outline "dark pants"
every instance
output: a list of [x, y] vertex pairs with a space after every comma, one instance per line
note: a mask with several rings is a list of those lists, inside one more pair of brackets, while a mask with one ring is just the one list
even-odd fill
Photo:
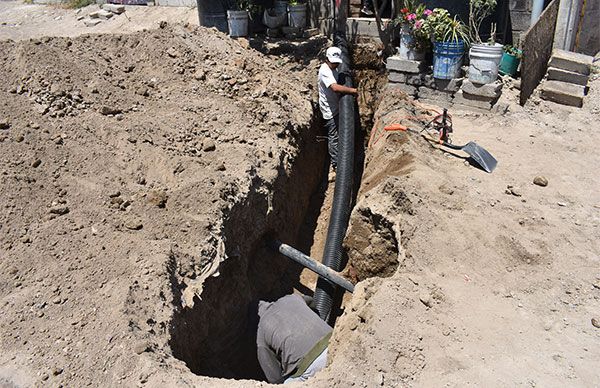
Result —
[[328, 139], [328, 150], [332, 167], [335, 169], [337, 165], [338, 141], [338, 132], [339, 116], [337, 115], [330, 119], [325, 120], [325, 127], [327, 131]]

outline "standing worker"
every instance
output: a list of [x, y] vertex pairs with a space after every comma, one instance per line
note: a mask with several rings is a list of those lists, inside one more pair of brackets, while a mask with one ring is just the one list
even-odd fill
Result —
[[328, 150], [333, 171], [330, 175], [330, 181], [334, 180], [337, 164], [339, 109], [339, 99], [338, 94], [349, 94], [358, 95], [357, 89], [348, 87], [338, 84], [339, 74], [337, 70], [338, 66], [342, 63], [341, 50], [337, 47], [329, 47], [326, 52], [326, 61], [321, 65], [318, 75], [319, 106], [325, 122], [325, 126], [328, 136]]
[[269, 383], [287, 383], [296, 381], [300, 382], [305, 381], [326, 366], [327, 358], [327, 348], [332, 329], [314, 312], [310, 309], [303, 298], [295, 293], [283, 297], [272, 303], [260, 301], [258, 305], [258, 314], [259, 318], [257, 334], [257, 357], [263, 371]]

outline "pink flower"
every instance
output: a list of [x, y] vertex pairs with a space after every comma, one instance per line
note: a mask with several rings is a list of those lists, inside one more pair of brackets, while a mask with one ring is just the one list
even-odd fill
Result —
[[432, 14], [433, 13], [432, 10], [428, 9], [425, 9], [423, 13], [424, 15], [428, 16]]
[[417, 20], [414, 25], [415, 30], [416, 29], [420, 29], [423, 25], [424, 21], [421, 19], [422, 20]]
[[416, 19], [416, 14], [412, 13], [408, 15], [407, 16], [407, 20], [412, 20]]

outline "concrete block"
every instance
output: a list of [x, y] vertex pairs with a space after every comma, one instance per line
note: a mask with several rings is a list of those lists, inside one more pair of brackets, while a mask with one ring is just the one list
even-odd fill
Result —
[[97, 18], [105, 20], [112, 18], [114, 14], [105, 10], [99, 10], [97, 11], [91, 12], [89, 15], [90, 18]]
[[469, 94], [487, 98], [492, 99], [499, 97], [501, 94], [502, 85], [499, 81], [489, 84], [476, 84], [471, 82], [470, 80], [466, 79], [462, 84], [461, 89], [465, 92]]
[[571, 83], [583, 86], [586, 86], [588, 81], [588, 76], [578, 73], [556, 68], [548, 68], [547, 77], [548, 80], [553, 80]]
[[552, 56], [549, 63], [549, 67], [551, 67], [574, 72], [585, 75], [589, 75], [591, 66], [593, 61], [593, 57], [586, 55], [567, 51], [558, 49], [556, 49], [552, 52]]
[[85, 19], [83, 22], [86, 27], [92, 27], [97, 25], [101, 23], [101, 20], [99, 19]]
[[433, 86], [434, 89], [448, 93], [454, 93], [458, 91], [463, 83], [463, 79], [461, 78], [453, 79], [449, 80], [435, 79], [434, 77]]
[[453, 103], [486, 110], [490, 110], [492, 107], [495, 101], [494, 99], [487, 98], [469, 94], [464, 92], [464, 90], [459, 90], [454, 96]]
[[541, 87], [541, 98], [561, 104], [566, 105], [580, 107], [583, 105], [583, 99], [585, 92], [585, 87], [580, 85], [575, 85], [570, 83], [551, 80], [546, 80]]
[[406, 82], [407, 84], [415, 86], [420, 86], [424, 85], [424, 74], [417, 74], [407, 73]]
[[414, 98], [417, 94], [417, 88], [413, 86], [404, 84], [405, 83], [389, 83], [388, 86], [389, 89], [400, 91]]
[[406, 73], [395, 72], [391, 71], [388, 75], [388, 79], [390, 82], [397, 83], [406, 83], [407, 77]]
[[427, 99], [439, 101], [440, 103], [447, 102], [452, 102], [452, 94], [425, 87], [420, 87], [418, 90], [418, 99]]
[[411, 73], [419, 73], [423, 71], [426, 67], [424, 61], [417, 61], [402, 59], [397, 56], [392, 56], [387, 59], [387, 69], [400, 72]]
[[110, 12], [114, 14], [120, 14], [125, 12], [125, 7], [124, 5], [116, 4], [104, 4], [103, 6], [102, 4], [102, 9], [106, 11]]

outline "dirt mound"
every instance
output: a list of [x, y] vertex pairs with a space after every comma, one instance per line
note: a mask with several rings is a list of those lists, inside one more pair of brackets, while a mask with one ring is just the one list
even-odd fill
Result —
[[[325, 150], [315, 142], [312, 62], [305, 66], [273, 59], [249, 48], [245, 40], [235, 41], [210, 29], [163, 25], [162, 29], [123, 35], [90, 35], [77, 38], [46, 38], [17, 43], [0, 42], [0, 195], [3, 199], [0, 214], [0, 326], [2, 330], [0, 380], [26, 385], [48, 383], [55, 385], [133, 385], [146, 381], [160, 385], [197, 379], [173, 354], [199, 374], [218, 364], [212, 373], [221, 377], [248, 377], [255, 371], [241, 371], [227, 365], [227, 357], [245, 329], [245, 310], [251, 298], [282, 295], [290, 289], [283, 276], [290, 269], [279, 259], [260, 249], [263, 236], [274, 231], [286, 241], [295, 242], [311, 192], [318, 183]], [[204, 291], [212, 300], [198, 296]]]

